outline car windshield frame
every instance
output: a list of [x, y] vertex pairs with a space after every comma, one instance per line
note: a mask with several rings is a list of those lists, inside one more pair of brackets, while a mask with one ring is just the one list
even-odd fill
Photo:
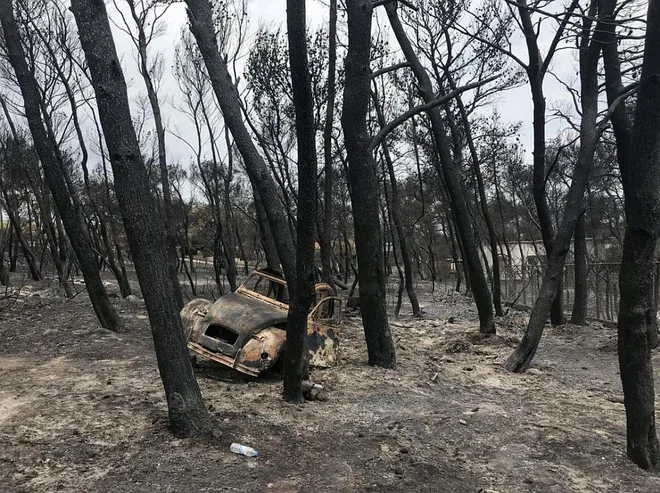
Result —
[[[275, 298], [250, 289], [255, 277], [261, 278], [259, 282], [266, 280], [267, 282], [279, 285], [285, 292], [288, 300], [288, 287], [285, 279], [275, 276], [263, 271], [257, 270], [258, 271], [253, 271], [237, 289], [236, 293], [249, 296], [251, 297], [274, 305], [285, 310], [289, 309], [289, 303], [281, 301]], [[272, 284], [268, 291], [271, 292]]]

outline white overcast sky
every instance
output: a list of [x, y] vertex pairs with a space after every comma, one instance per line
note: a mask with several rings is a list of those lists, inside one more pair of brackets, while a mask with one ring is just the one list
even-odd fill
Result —
[[[186, 23], [185, 3], [181, 2], [171, 6], [164, 18], [167, 33], [155, 42], [154, 49], [164, 53], [166, 70], [161, 93], [161, 97], [166, 126], [171, 130], [191, 139], [194, 135], [192, 126], [186, 122], [172, 105], [172, 99], [178, 99], [178, 88], [171, 72], [174, 50], [180, 36], [181, 29]], [[505, 122], [522, 121], [521, 138], [527, 150], [527, 156], [531, 159], [532, 132], [531, 128], [532, 114], [531, 96], [527, 84], [499, 95], [497, 102], [497, 108]], [[250, 26], [253, 31], [263, 24], [285, 27], [286, 13], [286, 0], [251, 0], [249, 7]], [[144, 91], [144, 85], [137, 71], [135, 51], [131, 41], [126, 34], [114, 29], [116, 45], [122, 59], [131, 98]], [[574, 50], [568, 50], [558, 53], [552, 67], [566, 81], [574, 85], [576, 79], [575, 72]], [[565, 89], [549, 75], [545, 85], [548, 113], [553, 106], [570, 107], [570, 100]], [[191, 158], [191, 154], [185, 145], [170, 134], [167, 140], [169, 161], [187, 165]], [[328, 16], [326, 7], [316, 0], [308, 0], [308, 21], [311, 26], [327, 22]], [[516, 54], [524, 60], [528, 59], [522, 36], [515, 48]], [[557, 123], [548, 124], [547, 137], [552, 138], [559, 127]], [[107, 8], [112, 19], [118, 19], [114, 7], [110, 1]], [[392, 37], [391, 43], [394, 47], [397, 41]], [[382, 24], [387, 25], [386, 19]]]

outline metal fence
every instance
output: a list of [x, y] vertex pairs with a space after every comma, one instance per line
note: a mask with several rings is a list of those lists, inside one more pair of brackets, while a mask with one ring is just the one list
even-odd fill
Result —
[[[587, 264], [588, 290], [588, 301], [587, 312], [589, 317], [611, 321], [616, 321], [619, 303], [619, 278], [620, 262], [592, 262]], [[532, 307], [539, 293], [543, 278], [544, 267], [538, 264], [529, 264], [521, 266], [503, 265], [502, 274], [502, 293], [505, 300], [510, 303]], [[562, 293], [565, 311], [570, 313], [575, 298], [574, 294], [575, 278], [573, 263], [567, 263], [564, 268], [563, 274]], [[659, 282], [660, 278], [660, 263], [656, 263], [654, 272], [655, 298], [657, 307]]]

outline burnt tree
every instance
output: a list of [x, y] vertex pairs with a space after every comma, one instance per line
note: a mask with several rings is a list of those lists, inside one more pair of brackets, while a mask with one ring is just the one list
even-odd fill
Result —
[[317, 200], [317, 166], [314, 117], [314, 103], [312, 93], [307, 51], [306, 15], [305, 0], [287, 0], [287, 25], [291, 79], [296, 119], [296, 131], [298, 151], [298, 197], [296, 259], [296, 286], [289, 307], [287, 322], [287, 341], [284, 357], [284, 397], [289, 402], [302, 402], [303, 356], [305, 352], [305, 337], [307, 330], [307, 317], [315, 295], [314, 242], [315, 244]]
[[575, 281], [574, 286], [575, 294], [570, 323], [576, 325], [585, 325], [587, 316], [588, 300], [587, 253], [586, 230], [586, 213], [583, 211], [576, 225], [574, 236], [574, 245]]
[[177, 301], [179, 305], [179, 309], [183, 308], [183, 298], [177, 273], [176, 230], [172, 199], [172, 188], [170, 182], [166, 149], [165, 130], [157, 88], [154, 78], [154, 66], [149, 64], [148, 48], [156, 33], [159, 21], [165, 10], [159, 13], [154, 10], [160, 7], [158, 2], [152, 2], [147, 6], [140, 9], [136, 6], [135, 0], [126, 0], [133, 20], [138, 31], [133, 35], [125, 19], [128, 32], [132, 38], [138, 54], [138, 68], [145, 85], [149, 102], [153, 115], [158, 147], [158, 160], [162, 193], [167, 245], [168, 263], [173, 283], [177, 291]]
[[25, 113], [33, 140], [47, 183], [81, 269], [92, 305], [101, 324], [105, 328], [116, 331], [121, 330], [121, 323], [118, 315], [107, 294], [100, 275], [93, 246], [79, 208], [71, 194], [64, 175], [66, 171], [63, 166], [59, 148], [53, 136], [47, 132], [42, 116], [39, 87], [27, 62], [14, 12], [13, 1], [3, 0], [0, 4], [0, 18], [9, 60], [14, 71], [23, 98]]
[[178, 309], [177, 294], [168, 269], [164, 225], [151, 189], [131, 117], [126, 84], [116, 50], [104, 2], [95, 0], [72, 0], [71, 8], [77, 23], [82, 47], [85, 54], [98, 106], [99, 114], [114, 175], [115, 189], [132, 255], [151, 324], [159, 370], [167, 399], [170, 429], [176, 436], [189, 437], [209, 433], [211, 422], [190, 364]]
[[[451, 206], [456, 220], [455, 223], [463, 248], [466, 272], [469, 277], [471, 290], [478, 310], [480, 322], [480, 332], [484, 334], [494, 334], [495, 330], [492, 299], [479, 256], [477, 240], [473, 229], [465, 193], [461, 181], [460, 168], [451, 156], [449, 140], [440, 108], [434, 105], [427, 110], [430, 122], [433, 138], [439, 159], [433, 160], [439, 175], [443, 176], [450, 200]], [[417, 81], [419, 94], [427, 105], [433, 105], [437, 100], [429, 75], [416, 54], [399, 18], [396, 3], [386, 3], [385, 8], [392, 28], [406, 59], [409, 63]]]
[[213, 19], [213, 9], [210, 0], [186, 0], [191, 31], [196, 40], [226, 124], [233, 136], [235, 145], [242, 157], [245, 168], [253, 188], [257, 191], [270, 227], [270, 232], [276, 246], [279, 259], [288, 282], [293, 283], [289, 288], [292, 295], [295, 290], [296, 268], [295, 249], [287, 218], [287, 214], [278, 198], [278, 193], [272, 176], [264, 160], [255, 145], [243, 119], [241, 106], [237, 90], [229, 72], [225, 56], [219, 50]]
[[[399, 188], [394, 168], [394, 164], [389, 149], [386, 139], [382, 139], [381, 146], [383, 150], [383, 155], [387, 170], [387, 175], [390, 181], [390, 190], [391, 194], [388, 206], [391, 216], [391, 220], [394, 224], [395, 236], [398, 241], [401, 258], [403, 265], [403, 281], [401, 287], [405, 286], [405, 289], [411, 303], [413, 318], [421, 318], [421, 311], [413, 280], [413, 264], [411, 256], [410, 247], [409, 233], [404, 226], [401, 211], [401, 202]], [[376, 84], [374, 84], [374, 89], [372, 95], [373, 105], [381, 128], [386, 125], [385, 117], [378, 96]], [[395, 310], [395, 316], [398, 317], [399, 310]], [[397, 308], [401, 309], [399, 303]]]
[[333, 226], [332, 222], [333, 214], [333, 167], [332, 136], [334, 125], [334, 108], [336, 97], [336, 69], [337, 47], [337, 0], [330, 0], [329, 13], [328, 52], [328, 64], [326, 112], [323, 133], [324, 165], [324, 182], [323, 219], [319, 234], [319, 241], [321, 253], [322, 275], [323, 281], [330, 284], [334, 288], [334, 280], [332, 266], [332, 240]]
[[375, 161], [370, 148], [371, 137], [366, 124], [370, 93], [370, 81], [371, 31], [373, 8], [372, 0], [355, 0], [347, 2], [348, 26], [348, 51], [345, 62], [345, 85], [343, 99], [342, 123], [348, 160], [349, 189], [352, 202], [358, 267], [360, 304], [368, 352], [369, 364], [389, 368], [396, 367], [395, 349], [389, 328], [385, 297], [386, 293], [382, 231], [380, 221], [378, 184]]
[[[574, 11], [578, 5], [578, 0], [573, 0], [567, 9], [557, 29], [545, 56], [541, 55], [538, 40], [537, 24], [532, 20], [532, 13], [534, 9], [528, 5], [527, 0], [516, 0], [520, 21], [519, 25], [524, 35], [529, 59], [527, 64], [521, 64], [527, 73], [533, 102], [533, 195], [547, 259], [552, 255], [555, 241], [555, 233], [552, 221], [552, 217], [546, 194], [547, 171], [546, 166], [546, 104], [544, 90], [544, 80], [561, 39]], [[564, 321], [560, 279], [556, 294], [553, 299], [550, 315], [552, 325], [561, 325]]]
[[[592, 0], [589, 9], [589, 15], [583, 17], [578, 42], [579, 53], [581, 110], [582, 116], [580, 127], [580, 147], [572, 178], [562, 219], [549, 256], [540, 291], [531, 313], [529, 321], [523, 337], [515, 350], [507, 360], [505, 365], [508, 370], [516, 372], [526, 371], [531, 364], [542, 336], [546, 320], [556, 297], [561, 295], [557, 291], [560, 286], [565, 261], [576, 226], [583, 211], [583, 200], [598, 140], [603, 129], [602, 125], [597, 125], [599, 88], [598, 81], [598, 64], [603, 43], [603, 25], [608, 11], [598, 4], [598, 0]], [[593, 22], [598, 15], [598, 23]]]
[[[658, 440], [655, 421], [654, 382], [651, 349], [657, 346], [658, 336], [653, 277], [657, 240], [660, 233], [660, 52], [657, 48], [660, 44], [660, 0], [649, 0], [644, 55], [633, 125], [629, 120], [624, 100], [612, 112], [612, 122], [617, 142], [617, 153], [623, 183], [626, 221], [622, 261], [619, 280], [620, 302], [618, 317], [618, 354], [626, 414], [627, 436], [627, 455], [635, 463], [645, 469], [656, 470], [660, 469], [660, 444]], [[610, 105], [625, 96], [626, 91], [621, 82], [621, 71], [615, 31], [616, 23], [613, 15], [606, 26], [608, 43], [604, 47], [604, 60], [608, 101]], [[603, 0], [614, 5], [615, 0]]]

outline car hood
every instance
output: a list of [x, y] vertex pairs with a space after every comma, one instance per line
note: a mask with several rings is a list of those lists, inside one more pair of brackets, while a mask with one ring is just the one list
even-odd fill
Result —
[[214, 302], [207, 313], [206, 322], [223, 326], [234, 330], [247, 336], [271, 326], [285, 322], [287, 318], [287, 311], [251, 297], [235, 293], [228, 293]]

